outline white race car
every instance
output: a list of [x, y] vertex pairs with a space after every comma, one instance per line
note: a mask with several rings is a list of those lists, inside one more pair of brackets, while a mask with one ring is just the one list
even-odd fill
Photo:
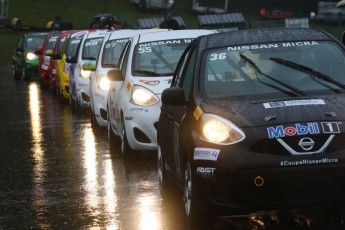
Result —
[[116, 30], [106, 37], [105, 38], [100, 50], [99, 55], [97, 59], [95, 72], [91, 74], [89, 89], [90, 95], [90, 108], [91, 106], [90, 120], [93, 128], [106, 127], [107, 125], [107, 98], [109, 85], [109, 81], [107, 75], [108, 70], [113, 69], [118, 67], [118, 62], [123, 49], [125, 46], [129, 38], [137, 34], [150, 31], [152, 32], [157, 30], [148, 30]]
[[106, 30], [91, 30], [83, 36], [81, 43], [76, 56], [66, 60], [72, 63], [70, 71], [70, 90], [69, 95], [70, 103], [77, 113], [81, 108], [88, 108], [90, 105], [89, 81], [91, 70], [83, 70], [83, 65], [95, 65], [97, 57], [104, 39], [110, 32]]
[[124, 51], [125, 53], [121, 56], [119, 68], [108, 71], [108, 77], [111, 81], [110, 87], [108, 93], [108, 138], [112, 147], [115, 141], [115, 135], [121, 138], [121, 152], [124, 156], [134, 150], [157, 150], [157, 124], [160, 112], [161, 103], [160, 98], [162, 91], [170, 86], [172, 77], [178, 62], [185, 48], [194, 38], [211, 33], [215, 33], [217, 31], [196, 29], [194, 30], [177, 30], [143, 34], [132, 37]]

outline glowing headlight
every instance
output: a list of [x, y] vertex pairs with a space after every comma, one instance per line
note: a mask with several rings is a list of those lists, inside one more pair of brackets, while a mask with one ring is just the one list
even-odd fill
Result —
[[217, 115], [209, 114], [204, 113], [201, 117], [201, 130], [202, 134], [201, 138], [202, 140], [218, 144], [225, 145], [233, 144], [242, 141], [245, 137], [245, 133], [234, 124], [228, 120], [224, 118]]
[[102, 90], [107, 91], [109, 90], [109, 86], [110, 82], [108, 78], [105, 76], [101, 76], [100, 79], [99, 84], [99, 88]]
[[149, 106], [155, 104], [159, 101], [158, 97], [151, 91], [147, 89], [140, 86], [134, 86], [132, 92], [132, 97], [131, 102], [134, 104], [144, 106]]
[[31, 61], [37, 59], [37, 55], [33, 53], [30, 52], [26, 54], [26, 58]]
[[83, 78], [89, 78], [91, 73], [91, 71], [89, 70], [85, 70], [81, 69], [80, 74]]

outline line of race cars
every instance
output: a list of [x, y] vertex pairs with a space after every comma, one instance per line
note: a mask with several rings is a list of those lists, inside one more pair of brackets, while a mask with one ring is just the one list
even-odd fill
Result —
[[[202, 221], [212, 222], [217, 215], [248, 215], [263, 211], [334, 205], [343, 206], [345, 199], [345, 147], [343, 139], [345, 131], [344, 123], [345, 93], [345, 46], [331, 35], [321, 30], [305, 28], [286, 28], [231, 31], [219, 33], [211, 30], [185, 30], [173, 31], [156, 29], [107, 31], [101, 30], [70, 31], [52, 35], [58, 45], [60, 37], [65, 36], [63, 47], [41, 52], [45, 64], [54, 59], [50, 67], [57, 77], [51, 74], [49, 80], [41, 73], [41, 83], [56, 88], [61, 98], [68, 100], [75, 111], [89, 108], [91, 125], [94, 129], [107, 128], [109, 144], [112, 148], [119, 145], [124, 158], [138, 150], [157, 150], [159, 187], [163, 199], [170, 199], [171, 195], [183, 198], [187, 220], [192, 224]], [[18, 71], [13, 75], [18, 79]]]

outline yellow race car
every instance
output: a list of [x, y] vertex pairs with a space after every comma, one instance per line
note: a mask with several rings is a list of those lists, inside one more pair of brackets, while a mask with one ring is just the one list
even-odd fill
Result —
[[60, 99], [64, 100], [69, 99], [69, 90], [70, 86], [69, 79], [69, 75], [71, 64], [67, 62], [66, 63], [66, 58], [74, 58], [75, 56], [81, 40], [83, 36], [87, 31], [88, 30], [72, 30], [67, 32], [68, 34], [64, 42], [63, 47], [60, 53], [58, 54], [54, 54], [54, 59], [56, 59], [57, 63], [56, 69], [57, 73], [57, 92]]

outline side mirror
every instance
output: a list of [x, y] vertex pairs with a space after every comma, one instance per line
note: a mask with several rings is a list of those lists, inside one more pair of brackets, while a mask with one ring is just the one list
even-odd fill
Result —
[[36, 50], [35, 53], [37, 55], [42, 55], [43, 53], [43, 51], [41, 50]]
[[118, 69], [112, 69], [108, 71], [107, 74], [107, 78], [111, 81], [123, 81], [123, 78], [122, 71]]
[[77, 61], [75, 57], [73, 56], [67, 56], [66, 59], [67, 64], [68, 63], [72, 63], [73, 64], [77, 63]]
[[161, 99], [163, 105], [182, 106], [186, 104], [185, 95], [183, 89], [178, 87], [169, 87], [171, 88], [166, 88], [162, 93]]

